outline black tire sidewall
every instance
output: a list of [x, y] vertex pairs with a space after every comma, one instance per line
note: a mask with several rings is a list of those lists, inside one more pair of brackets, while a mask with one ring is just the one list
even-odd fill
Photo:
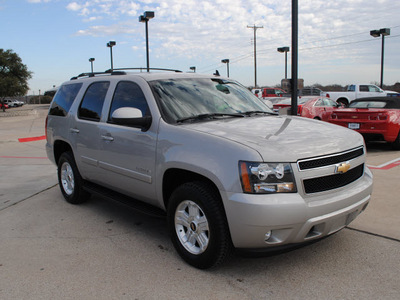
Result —
[[[64, 152], [60, 157], [58, 161], [58, 180], [61, 191], [66, 201], [72, 204], [78, 204], [84, 202], [86, 199], [85, 194], [83, 190], [83, 181], [81, 176], [77, 168], [75, 161], [71, 152]], [[74, 190], [72, 194], [68, 195], [65, 191], [61, 181], [61, 168], [64, 163], [68, 163], [71, 167], [73, 172], [74, 180]]]
[[[169, 201], [167, 213], [169, 231], [173, 245], [179, 254], [186, 262], [195, 267], [201, 269], [205, 269], [219, 265], [229, 254], [231, 247], [231, 241], [225, 215], [222, 205], [216, 194], [208, 185], [201, 182], [193, 182], [184, 184], [177, 188], [173, 193]], [[181, 243], [177, 235], [174, 221], [176, 209], [184, 200], [189, 200], [195, 203], [201, 208], [207, 219], [209, 227], [209, 243], [206, 250], [202, 253], [197, 255], [188, 252]]]

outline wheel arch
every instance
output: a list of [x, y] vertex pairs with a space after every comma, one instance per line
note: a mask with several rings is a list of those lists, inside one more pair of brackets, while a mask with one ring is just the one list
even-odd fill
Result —
[[339, 104], [341, 103], [345, 104], [346, 108], [349, 104], [349, 99], [348, 99], [344, 97], [341, 97], [339, 98], [335, 101]]
[[195, 172], [187, 170], [176, 168], [172, 168], [165, 171], [163, 178], [162, 187], [163, 201], [166, 208], [168, 207], [168, 202], [171, 195], [176, 188], [184, 183], [197, 181], [204, 182], [213, 189], [215, 193], [219, 196], [219, 199], [222, 203], [222, 198], [219, 190], [216, 184], [209, 178], [205, 176]]
[[66, 142], [61, 140], [58, 140], [54, 142], [54, 158], [57, 165], [59, 160], [59, 159], [62, 154], [62, 153], [67, 152], [69, 151], [73, 153], [73, 151], [71, 145]]

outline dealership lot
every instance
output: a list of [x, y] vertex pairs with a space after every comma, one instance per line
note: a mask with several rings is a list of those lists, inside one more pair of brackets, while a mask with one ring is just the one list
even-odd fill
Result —
[[367, 162], [374, 175], [374, 190], [371, 202], [367, 210], [346, 229], [320, 242], [283, 254], [253, 258], [236, 255], [222, 267], [207, 271], [200, 271], [185, 264], [175, 252], [168, 236], [165, 220], [149, 217], [133, 211], [121, 205], [96, 197], [83, 205], [73, 206], [64, 201], [57, 185], [56, 167], [49, 162], [45, 155], [44, 124], [47, 106], [30, 106], [13, 109], [15, 116], [5, 117], [0, 116], [0, 173], [0, 299], [227, 299], [396, 299], [400, 292], [400, 203], [397, 192], [400, 175], [400, 151], [392, 151], [388, 145], [381, 143], [369, 145]]

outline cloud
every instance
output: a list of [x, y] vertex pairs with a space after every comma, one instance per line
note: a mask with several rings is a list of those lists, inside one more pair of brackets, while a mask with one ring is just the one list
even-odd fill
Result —
[[[132, 51], [141, 51], [144, 46], [144, 25], [138, 22], [138, 17], [146, 10], [155, 11], [155, 18], [149, 22], [150, 45], [153, 55], [159, 59], [195, 62], [206, 62], [204, 68], [198, 67], [198, 71], [208, 71], [209, 62], [215, 62], [213, 68], [217, 66], [222, 58], [230, 58], [232, 64], [239, 66], [252, 66], [253, 60], [254, 30], [247, 25], [263, 26], [256, 31], [258, 67], [274, 67], [282, 64], [283, 56], [276, 51], [276, 47], [291, 46], [291, 1], [273, 0], [124, 0], [73, 0], [67, 1], [65, 8], [82, 19], [82, 23], [77, 24], [76, 36], [103, 37], [129, 41], [126, 46]], [[358, 64], [369, 63], [371, 56], [378, 56], [380, 51], [378, 39], [373, 39], [369, 34], [369, 30], [392, 26], [391, 41], [398, 50], [400, 26], [397, 19], [400, 8], [400, 1], [386, 0], [374, 0], [338, 0], [334, 1], [316, 0], [301, 0], [299, 4], [299, 61], [305, 66], [318, 64], [325, 72], [342, 64]], [[51, 0], [27, 0], [32, 3], [47, 2]], [[288, 59], [292, 58], [290, 51]]]

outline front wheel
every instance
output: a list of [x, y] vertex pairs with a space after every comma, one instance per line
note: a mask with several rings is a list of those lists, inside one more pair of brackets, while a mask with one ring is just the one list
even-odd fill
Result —
[[78, 204], [83, 202], [87, 200], [91, 195], [83, 189], [83, 180], [79, 172], [72, 154], [71, 152], [64, 152], [60, 157], [58, 164], [58, 179], [60, 188], [63, 195], [67, 202], [74, 204]]
[[175, 190], [170, 198], [168, 206], [168, 222], [170, 234], [173, 244], [178, 253], [186, 262], [195, 267], [201, 269], [205, 269], [219, 265], [227, 258], [233, 248], [225, 215], [222, 203], [216, 191], [209, 185], [203, 182], [190, 182], [180, 186]]

